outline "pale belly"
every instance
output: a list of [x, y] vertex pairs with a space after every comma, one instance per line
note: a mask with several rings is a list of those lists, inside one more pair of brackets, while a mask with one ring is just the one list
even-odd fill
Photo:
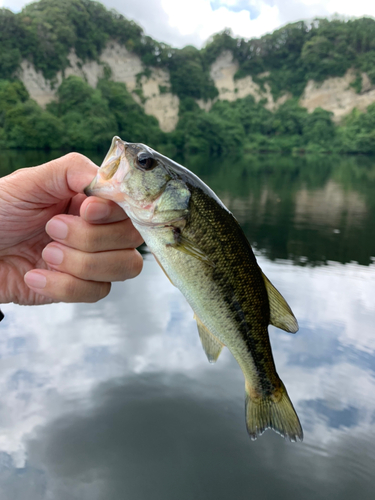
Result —
[[182, 293], [199, 319], [213, 335], [228, 347], [243, 369], [247, 365], [247, 371], [256, 371], [252, 357], [243, 339], [238, 333], [238, 326], [226, 303], [223, 299], [219, 284], [212, 279], [212, 268], [206, 263], [168, 245], [171, 241], [170, 231], [161, 231], [134, 224], [143, 237], [148, 246], [171, 281]]

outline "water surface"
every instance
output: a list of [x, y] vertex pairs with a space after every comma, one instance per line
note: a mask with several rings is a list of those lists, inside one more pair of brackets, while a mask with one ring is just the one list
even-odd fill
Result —
[[[236, 216], [253, 245], [263, 271], [287, 299], [299, 321], [300, 331], [294, 335], [269, 327], [275, 362], [304, 427], [304, 443], [289, 443], [270, 430], [254, 443], [247, 436], [244, 418], [244, 385], [241, 371], [229, 352], [224, 350], [215, 366], [209, 364], [201, 347], [192, 312], [180, 292], [171, 285], [146, 249], [144, 270], [137, 279], [114, 285], [110, 296], [97, 304], [60, 304], [36, 307], [2, 306], [6, 316], [0, 327], [0, 498], [37, 500], [178, 499], [305, 499], [372, 499], [375, 485], [375, 328], [375, 159], [363, 157], [285, 157], [268, 156], [226, 160], [192, 160], [189, 164], [219, 195]], [[1, 153], [2, 172], [48, 160], [41, 154]]]

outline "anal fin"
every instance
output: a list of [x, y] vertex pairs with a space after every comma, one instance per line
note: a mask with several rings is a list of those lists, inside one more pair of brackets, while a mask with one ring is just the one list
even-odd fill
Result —
[[203, 324], [195, 314], [194, 319], [196, 320], [199, 334], [201, 340], [202, 346], [210, 363], [215, 363], [217, 360], [224, 346], [224, 344], [217, 339]]

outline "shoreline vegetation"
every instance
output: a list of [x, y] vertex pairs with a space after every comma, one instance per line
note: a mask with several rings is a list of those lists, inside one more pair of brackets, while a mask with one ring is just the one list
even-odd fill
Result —
[[[6, 9], [0, 9], [0, 148], [5, 149], [25, 149], [106, 150], [113, 136], [117, 135], [131, 142], [143, 142], [169, 156], [186, 156], [200, 154], [222, 156], [234, 153], [261, 152], [375, 154], [375, 103], [370, 105], [364, 113], [354, 109], [338, 126], [332, 121], [332, 113], [317, 107], [311, 114], [299, 105], [298, 100], [308, 80], [322, 81], [331, 76], [343, 76], [350, 67], [358, 73], [352, 86], [361, 93], [363, 71], [375, 85], [375, 19], [365, 18], [346, 21], [317, 19], [309, 23], [302, 22], [293, 23], [259, 39], [237, 39], [227, 30], [213, 36], [201, 50], [191, 46], [176, 49], [147, 37], [137, 24], [95, 2], [88, 0], [41, 0], [26, 6], [18, 15]], [[21, 61], [27, 59], [52, 82], [58, 73], [69, 66], [68, 55], [73, 48], [82, 61], [96, 60], [110, 39], [115, 40], [140, 57], [146, 69], [158, 67], [169, 71], [171, 86], [170, 91], [179, 97], [179, 120], [175, 130], [168, 133], [162, 131], [156, 118], [146, 114], [127, 89], [125, 84], [112, 81], [109, 68], [94, 90], [81, 78], [72, 75], [63, 80], [56, 93], [56, 99], [44, 109], [31, 99], [24, 85], [17, 77]], [[230, 50], [239, 67], [235, 79], [250, 75], [260, 85], [268, 83], [275, 99], [287, 90], [293, 96], [273, 112], [266, 109], [263, 101], [257, 102], [250, 96], [232, 101], [217, 100], [208, 113], [199, 108], [196, 99], [214, 99], [218, 92], [210, 76], [209, 67], [224, 50]]]

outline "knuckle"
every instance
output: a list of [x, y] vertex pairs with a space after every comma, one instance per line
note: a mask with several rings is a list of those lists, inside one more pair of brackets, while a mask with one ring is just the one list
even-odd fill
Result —
[[76, 302], [79, 297], [79, 289], [78, 283], [79, 283], [77, 279], [71, 276], [69, 276], [65, 281], [63, 286], [62, 287], [62, 291], [65, 298], [64, 301], [69, 302]]
[[67, 160], [72, 163], [80, 163], [87, 160], [85, 156], [79, 153], [75, 152], [71, 152], [64, 156], [64, 158]]
[[83, 253], [80, 260], [81, 260], [80, 265], [79, 274], [81, 278], [86, 279], [93, 279], [93, 278], [96, 268], [95, 262], [93, 262], [93, 257], [91, 254]]
[[136, 247], [137, 247], [141, 246], [144, 242], [143, 238], [137, 231], [136, 242]]
[[134, 247], [138, 247], [139, 246], [143, 243], [143, 239], [139, 232], [137, 230], [133, 225], [130, 220], [129, 218], [126, 222], [127, 222], [127, 228], [128, 238], [134, 246]]
[[91, 297], [87, 300], [87, 302], [94, 303], [106, 297], [109, 293], [111, 289], [111, 283], [103, 282], [101, 283], [93, 283], [92, 286], [92, 293]]
[[81, 244], [80, 246], [82, 251], [87, 252], [92, 252], [96, 250], [99, 245], [100, 238], [99, 238], [97, 232], [96, 234], [96, 231], [89, 230], [92, 228], [85, 228], [81, 233], [80, 237], [81, 239]]
[[78, 279], [78, 278], [71, 277], [65, 281], [63, 292], [65, 302], [78, 302], [93, 303], [98, 301], [105, 297], [109, 294], [111, 287], [111, 283], [101, 282], [95, 282]]
[[137, 250], [133, 250], [130, 258], [128, 270], [128, 279], [130, 279], [134, 278], [140, 274], [142, 270], [143, 266], [143, 259], [141, 255]]
[[132, 241], [134, 245], [135, 248], [139, 247], [143, 242], [144, 241], [142, 237], [138, 231], [133, 227], [132, 236]]
[[116, 232], [116, 243], [119, 247], [126, 248], [136, 248], [142, 244], [143, 242], [142, 236], [140, 234], [132, 224], [130, 219], [121, 222], [120, 230]]

